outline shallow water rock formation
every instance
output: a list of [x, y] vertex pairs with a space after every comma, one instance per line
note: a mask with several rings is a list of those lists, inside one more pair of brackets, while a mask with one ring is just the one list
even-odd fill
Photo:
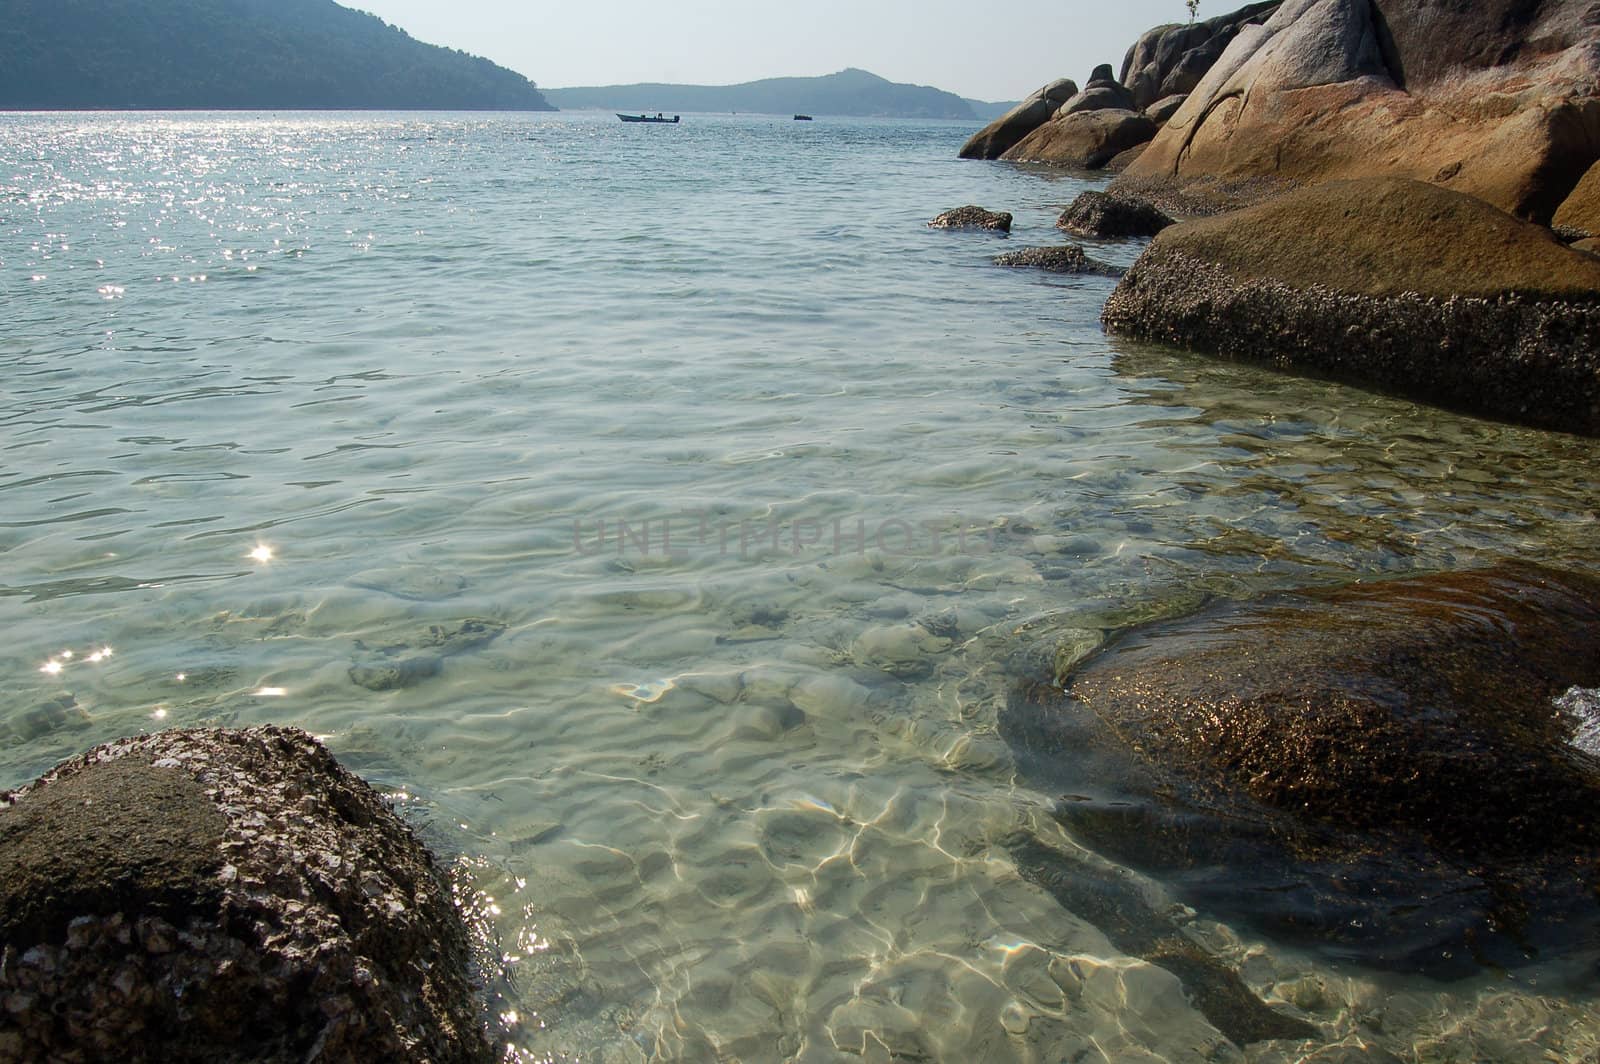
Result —
[[1274, 176], [1300, 182], [1383, 175], [1432, 180], [1533, 220], [1547, 221], [1600, 154], [1600, 101], [1593, 90], [1600, 73], [1600, 27], [1587, 0], [1496, 0], [1445, 4], [1432, 0], [1286, 0], [1262, 25], [1245, 25], [1129, 173], [1138, 177]]
[[19, 1062], [384, 1060], [486, 1062], [496, 1059], [468, 973], [468, 941], [444, 875], [420, 843], [371, 788], [341, 767], [318, 742], [297, 729], [177, 730], [106, 744], [59, 766], [30, 786], [0, 796], [0, 1059]]
[[993, 212], [976, 205], [968, 205], [941, 213], [928, 223], [929, 228], [958, 229], [978, 229], [1003, 232], [1010, 232], [1013, 216], [1008, 212]]
[[1131, 47], [1124, 60], [1120, 80], [1131, 92], [1136, 108], [1147, 109], [1161, 98], [1191, 93], [1243, 26], [1262, 23], [1279, 5], [1281, 0], [1267, 0], [1218, 17], [1184, 24], [1167, 24], [1150, 29]]
[[1402, 178], [1329, 183], [1293, 192], [1254, 207], [1169, 228], [1160, 233], [1123, 280], [1103, 311], [1103, 322], [1112, 333], [1339, 379], [1456, 409], [1546, 428], [1600, 435], [1600, 262], [1561, 245], [1545, 228], [1517, 220], [1476, 198]]
[[478, 618], [470, 618], [452, 625], [432, 625], [424, 632], [406, 641], [372, 647], [358, 641], [356, 648], [361, 657], [348, 669], [348, 676], [354, 684], [375, 692], [383, 692], [415, 686], [439, 674], [448, 658], [478, 650], [490, 644], [503, 633], [505, 626], [502, 622]]
[[1595, 944], [1599, 930], [1600, 759], [1579, 746], [1585, 724], [1557, 702], [1600, 681], [1600, 579], [1505, 562], [1490, 569], [1280, 594], [1253, 601], [1216, 603], [1194, 614], [1121, 632], [1054, 687], [1022, 691], [1002, 715], [1002, 730], [1028, 777], [1063, 794], [1057, 813], [1075, 835], [1100, 852], [1156, 873], [1199, 906], [1285, 936], [1322, 944], [1344, 959], [1441, 975], [1467, 974], [1480, 963], [1515, 964], [1537, 951], [1581, 950]]
[[962, 159], [996, 159], [1039, 126], [1050, 119], [1061, 105], [1078, 94], [1078, 86], [1073, 80], [1062, 78], [1041, 87], [1011, 110], [982, 129], [965, 143], [959, 154]]
[[1151, 141], [1160, 127], [1150, 118], [1127, 109], [1107, 108], [1094, 110], [1082, 110], [1056, 117], [1038, 128], [1003, 154], [1002, 159], [1015, 162], [1042, 162], [1087, 169], [1104, 169], [1116, 156]]
[[1079, 236], [1095, 239], [1112, 239], [1153, 236], [1175, 223], [1173, 219], [1150, 202], [1134, 197], [1091, 190], [1081, 194], [1057, 220], [1057, 227]]
[[1075, 245], [1029, 248], [995, 257], [995, 265], [1017, 268], [1033, 268], [1062, 273], [1120, 276], [1124, 272], [1120, 268], [1095, 260], [1088, 256], [1082, 247]]

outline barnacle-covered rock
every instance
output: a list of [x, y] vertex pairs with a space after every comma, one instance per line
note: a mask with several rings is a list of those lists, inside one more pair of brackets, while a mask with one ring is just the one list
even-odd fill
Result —
[[59, 766], [28, 787], [0, 794], [0, 1057], [16, 1062], [388, 1060], [473, 1063], [495, 1059], [482, 1008], [469, 976], [469, 943], [442, 871], [410, 830], [367, 784], [341, 767], [315, 739], [296, 729], [175, 730], [106, 744]]

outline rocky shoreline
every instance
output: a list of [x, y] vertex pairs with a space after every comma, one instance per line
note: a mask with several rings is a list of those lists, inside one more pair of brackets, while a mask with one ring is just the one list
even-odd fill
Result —
[[[1057, 80], [966, 143], [962, 158], [1037, 163], [1117, 175], [1065, 208], [1057, 227], [1083, 241], [1150, 241], [1107, 298], [1101, 320], [1109, 334], [1346, 383], [1533, 428], [1600, 438], [1600, 24], [1578, 0], [1441, 5], [1414, 0], [1280, 0], [1199, 23], [1156, 27], [1131, 47], [1116, 80], [1101, 66], [1081, 93]], [[1600, 866], [1588, 811], [1600, 790], [1593, 689], [1600, 676], [1600, 583], [1510, 560], [1493, 567], [1214, 604], [1181, 618], [1113, 634], [1098, 652], [1020, 685], [1000, 724], [1025, 779], [1059, 796], [1057, 819], [1097, 852], [1158, 875], [1205, 909], [1359, 964], [1454, 978], [1592, 946], [1600, 929]], [[1076, 858], [1032, 838], [1013, 848], [1022, 874], [1104, 928], [1159, 927]], [[1228, 974], [1176, 963], [1194, 1000], [1230, 1001], [1212, 1021], [1237, 1041], [1284, 1035], [1273, 1017], [1221, 992]], [[1122, 945], [1161, 965], [1152, 932]]]
[[[1338, 380], [1468, 412], [1552, 430], [1600, 436], [1600, 262], [1589, 252], [1600, 247], [1600, 30], [1577, 0], [1528, 5], [1506, 0], [1449, 9], [1412, 0], [1286, 0], [1255, 4], [1204, 22], [1156, 27], [1129, 48], [1119, 79], [1100, 66], [1080, 93], [1069, 80], [1056, 81], [967, 141], [961, 156], [1119, 171], [1106, 190], [1086, 193], [1062, 215], [1061, 228], [1087, 240], [1155, 238], [1107, 302], [1102, 322], [1114, 334]], [[1424, 284], [1411, 284], [1421, 263], [1436, 266]], [[1319, 261], [1347, 266], [1336, 277], [1314, 268]]]

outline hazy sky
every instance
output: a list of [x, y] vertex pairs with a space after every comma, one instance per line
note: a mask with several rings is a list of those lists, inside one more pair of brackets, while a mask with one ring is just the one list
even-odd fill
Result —
[[[806, 0], [779, 4], [766, 0], [538, 0], [339, 0], [396, 24], [418, 39], [483, 55], [549, 88], [649, 81], [723, 85], [767, 77], [822, 75], [853, 65], [895, 81], [929, 85], [985, 101], [1017, 99], [1056, 77], [1071, 76], [1081, 83], [1095, 64], [1106, 61], [1119, 68], [1124, 53], [1142, 31], [1156, 24], [1188, 19], [1182, 0]], [[1202, 18], [1241, 7], [1244, 0], [1201, 4]]]

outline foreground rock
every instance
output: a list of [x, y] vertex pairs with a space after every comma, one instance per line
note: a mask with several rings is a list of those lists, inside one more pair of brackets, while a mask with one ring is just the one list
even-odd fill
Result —
[[387, 1060], [485, 1063], [495, 1058], [467, 971], [469, 946], [444, 876], [420, 843], [369, 786], [343, 769], [313, 738], [295, 729], [173, 731], [110, 743], [57, 767], [31, 786], [0, 797], [0, 1059], [19, 1062]]
[[1006, 114], [992, 122], [968, 140], [959, 153], [960, 158], [990, 160], [999, 158], [1002, 154], [1052, 117], [1060, 106], [1078, 94], [1077, 84], [1069, 79], [1059, 79], [1039, 89]]
[[1159, 125], [1146, 116], [1125, 109], [1099, 109], [1075, 112], [1054, 118], [1031, 133], [1001, 156], [1003, 160], [1018, 162], [1043, 162], [1086, 169], [1103, 169], [1119, 154], [1149, 142], [1159, 129]]
[[1164, 97], [1187, 94], [1195, 88], [1243, 27], [1264, 22], [1280, 5], [1280, 0], [1252, 4], [1232, 13], [1197, 22], [1159, 26], [1143, 34], [1125, 56], [1120, 81], [1130, 91], [1137, 109], [1147, 109]]
[[1111, 239], [1153, 236], [1175, 223], [1173, 219], [1149, 202], [1132, 197], [1091, 190], [1081, 194], [1057, 220], [1057, 227], [1076, 235], [1093, 239]]
[[1124, 271], [1119, 268], [1090, 258], [1081, 247], [1075, 245], [1029, 248], [995, 257], [995, 265], [1020, 268], [1033, 268], [1062, 273], [1120, 276]]
[[1593, 92], [1600, 70], [1600, 27], [1587, 0], [1505, 0], [1444, 4], [1429, 0], [1286, 0], [1263, 25], [1244, 25], [1151, 146], [1127, 171], [1135, 177], [1246, 177], [1268, 175], [1301, 183], [1369, 176], [1403, 176], [1432, 181], [1475, 195], [1517, 215], [1546, 223], [1600, 153], [1600, 101]]
[[1104, 308], [1103, 322], [1113, 333], [1340, 379], [1432, 403], [1545, 428], [1600, 435], [1600, 260], [1562, 246], [1546, 229], [1516, 220], [1474, 198], [1410, 180], [1336, 182], [1294, 192], [1255, 207], [1163, 230], [1128, 273]]
[[1013, 216], [1008, 212], [993, 212], [979, 206], [969, 205], [941, 213], [928, 223], [930, 228], [954, 229], [978, 229], [992, 231], [1009, 232], [1012, 224]]
[[1536, 951], [1585, 950], [1599, 929], [1600, 761], [1592, 754], [1595, 725], [1559, 708], [1579, 705], [1568, 692], [1600, 683], [1600, 580], [1518, 563], [1486, 570], [1281, 594], [1250, 602], [1224, 602], [1187, 617], [1129, 630], [1072, 670], [1062, 689], [1040, 688], [1012, 701], [1001, 727], [1029, 778], [1067, 794], [1057, 809], [1076, 837], [1103, 853], [1154, 872], [1204, 907], [1369, 964], [1448, 975], [1466, 974], [1479, 963], [1515, 964]]

